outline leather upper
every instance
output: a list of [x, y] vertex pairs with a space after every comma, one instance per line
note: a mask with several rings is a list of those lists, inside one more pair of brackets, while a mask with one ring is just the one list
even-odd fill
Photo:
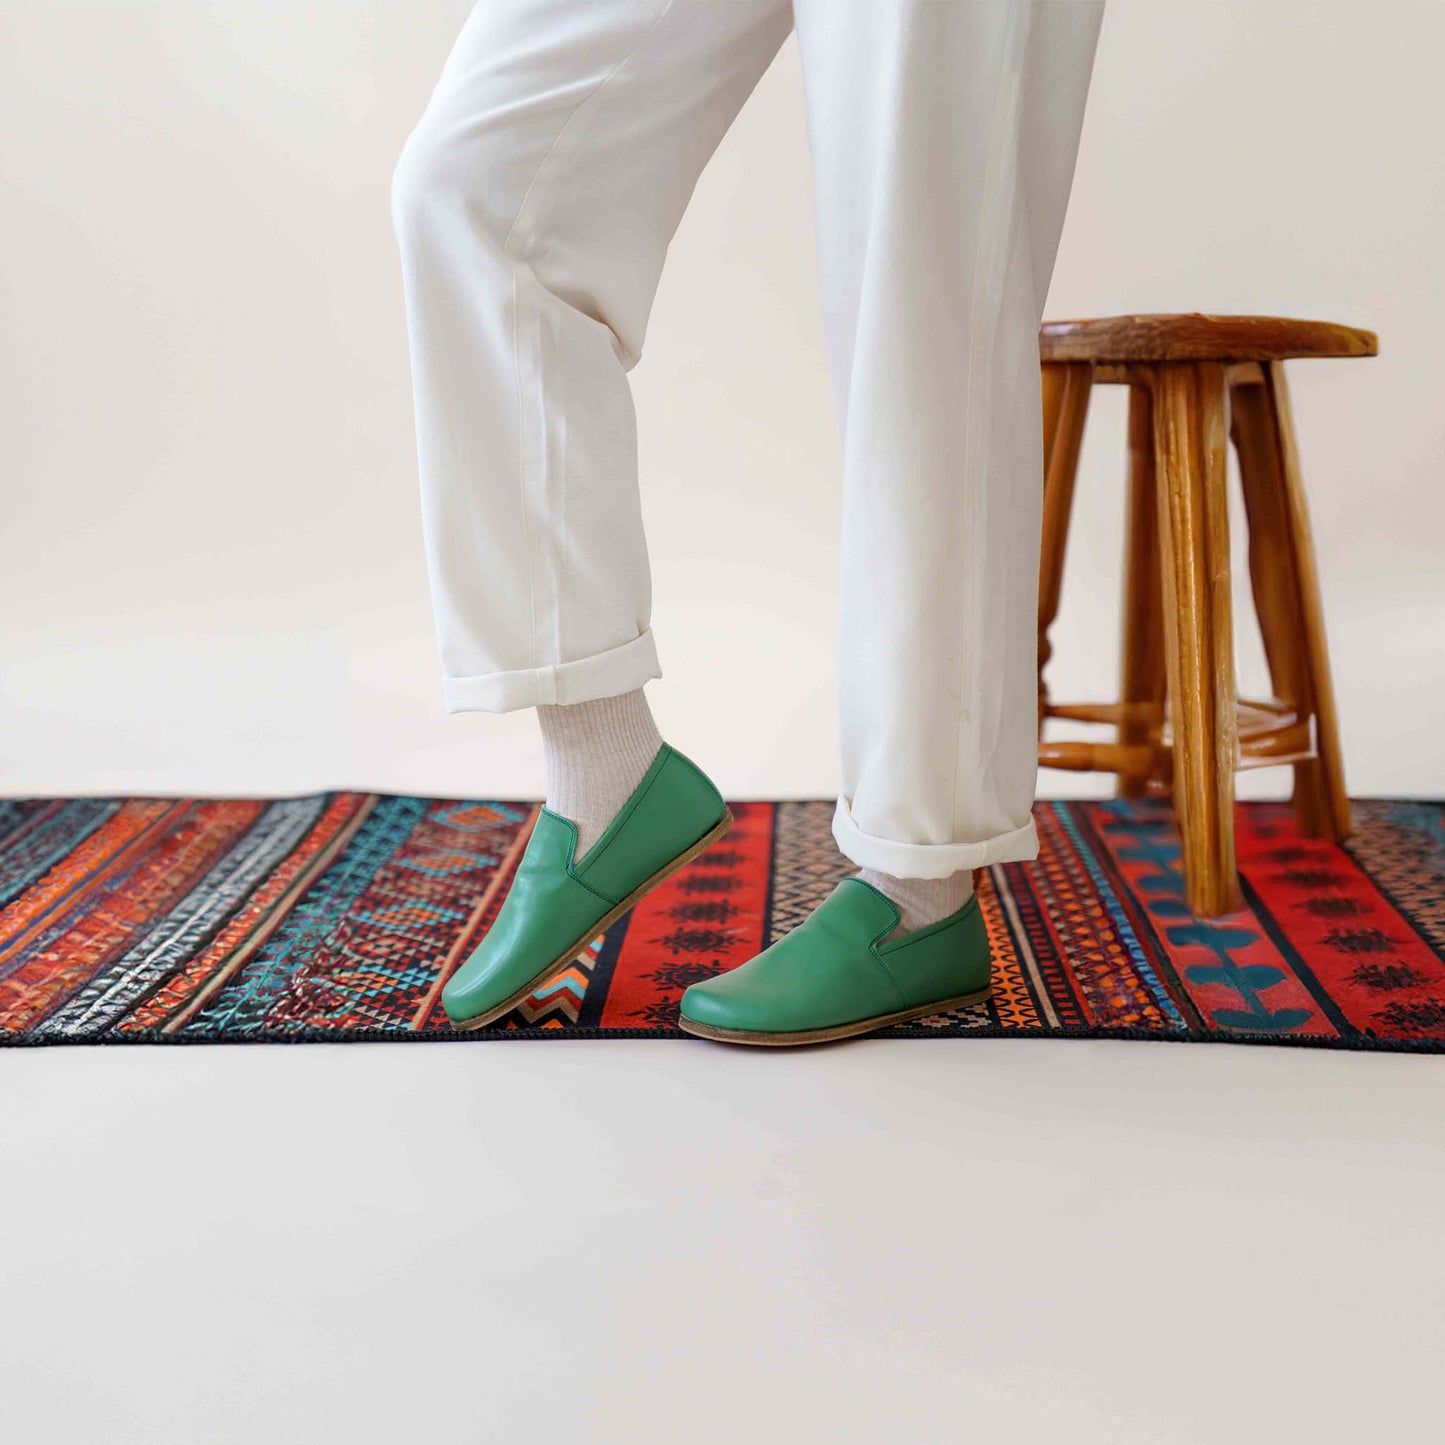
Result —
[[572, 821], [543, 807], [500, 911], [479, 946], [446, 984], [442, 994], [443, 1007], [453, 1022], [463, 1022], [488, 1011], [530, 983], [569, 951], [581, 952], [608, 913], [712, 829], [723, 818], [725, 803], [709, 779], [686, 757], [664, 743], [642, 781], [612, 823], [580, 861], [575, 860], [577, 829]]
[[740, 968], [690, 987], [683, 996], [681, 1014], [693, 1022], [731, 1031], [774, 1033], [808, 1032], [889, 1014], [983, 990], [989, 983], [989, 952], [986, 930], [976, 896], [949, 918], [925, 928], [890, 938], [901, 916], [887, 897], [858, 878], [843, 879], [803, 923]]
[[[719, 823], [726, 810], [723, 798], [709, 778], [685, 756], [664, 743], [649, 770], [607, 830], [572, 869], [573, 876], [612, 901], [618, 903]], [[577, 830], [568, 820], [562, 820], [572, 832], [574, 848]]]

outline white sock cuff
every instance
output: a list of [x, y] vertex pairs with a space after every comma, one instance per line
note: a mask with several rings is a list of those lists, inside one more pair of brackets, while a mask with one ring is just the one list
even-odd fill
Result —
[[899, 878], [865, 867], [855, 875], [883, 893], [899, 908], [901, 918], [897, 932], [911, 932], [942, 920], [961, 909], [973, 892], [972, 870], [963, 870], [941, 879]]
[[641, 688], [628, 693], [574, 704], [538, 706], [537, 710], [542, 736], [548, 783], [547, 807], [579, 825], [578, 857], [597, 839], [629, 798], [656, 757], [663, 742]]

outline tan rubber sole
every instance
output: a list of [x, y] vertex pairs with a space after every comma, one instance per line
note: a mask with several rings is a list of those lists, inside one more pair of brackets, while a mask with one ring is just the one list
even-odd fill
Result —
[[984, 1002], [991, 996], [991, 985], [979, 991], [926, 1005], [823, 1029], [782, 1033], [722, 1029], [680, 1018], [679, 1025], [683, 1031], [698, 1037], [715, 1041], [767, 1047], [786, 1047], [831, 1042], [854, 1037], [898, 1024]]
[[734, 820], [730, 810], [725, 808], [723, 817], [711, 831], [667, 864], [620, 902], [580, 939], [523, 987], [500, 1004], [478, 1016], [452, 1025], [457, 1030], [472, 1030], [480, 1028], [502, 1017], [565, 970], [592, 940], [604, 932], [639, 901], [642, 897], [709, 847], [726, 833]]

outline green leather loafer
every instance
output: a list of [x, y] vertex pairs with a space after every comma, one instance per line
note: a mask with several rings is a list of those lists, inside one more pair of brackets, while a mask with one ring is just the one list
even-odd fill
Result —
[[442, 1004], [453, 1024], [475, 1029], [498, 1019], [563, 970], [582, 950], [647, 892], [725, 834], [733, 819], [716, 787], [688, 758], [664, 744], [643, 779], [611, 824], [580, 861], [576, 859], [577, 829], [572, 821], [543, 807], [501, 910], [479, 946], [443, 987]]
[[922, 929], [888, 938], [901, 919], [898, 909], [885, 895], [858, 878], [844, 879], [801, 925], [739, 968], [687, 988], [681, 1003], [680, 1028], [699, 1037], [743, 1044], [779, 1046], [817, 1043], [850, 1037], [985, 1000], [990, 994], [990, 960], [986, 926], [975, 894], [956, 914]]

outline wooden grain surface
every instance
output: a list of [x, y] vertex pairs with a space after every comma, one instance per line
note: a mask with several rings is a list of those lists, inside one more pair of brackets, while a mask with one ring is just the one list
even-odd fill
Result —
[[1373, 332], [1329, 322], [1258, 316], [1223, 316], [1190, 313], [1184, 314], [1145, 314], [1083, 320], [1046, 321], [1040, 330], [1040, 356], [1044, 363], [1085, 362], [1116, 364], [1177, 361], [1266, 362], [1299, 357], [1361, 357], [1377, 355], [1377, 338]]

